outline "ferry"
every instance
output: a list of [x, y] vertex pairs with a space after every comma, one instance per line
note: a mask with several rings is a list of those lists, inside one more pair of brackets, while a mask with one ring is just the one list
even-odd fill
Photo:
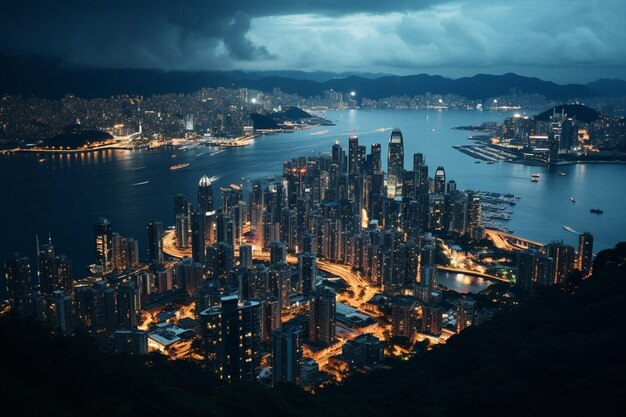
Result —
[[531, 180], [531, 182], [535, 182], [535, 183], [539, 181], [538, 178], [534, 177], [532, 177]]
[[559, 175], [560, 176], [564, 176], [568, 175], [564, 172], [559, 172], [558, 176]]
[[603, 214], [603, 210], [599, 208], [595, 208], [597, 209], [590, 209], [590, 212], [596, 214]]
[[571, 203], [576, 203], [576, 201], [575, 197], [571, 196], [573, 197], [570, 197], [570, 200], [573, 202]]
[[171, 166], [169, 169], [172, 171], [173, 171], [188, 167], [191, 164], [189, 163], [182, 163], [180, 164]]
[[144, 185], [149, 183], [149, 181], [142, 181], [144, 182], [140, 182], [132, 184], [134, 186], [139, 186]]
[[532, 173], [531, 176], [533, 178], [539, 178], [540, 176], [540, 174], [538, 173]]

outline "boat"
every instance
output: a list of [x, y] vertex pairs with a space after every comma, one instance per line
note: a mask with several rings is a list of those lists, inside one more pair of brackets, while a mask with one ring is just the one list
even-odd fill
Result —
[[540, 176], [540, 174], [538, 173], [532, 173], [531, 176], [533, 178], [539, 178]]
[[44, 158], [42, 158], [38, 160], [38, 163], [42, 163], [46, 161], [46, 159]]
[[596, 214], [603, 214], [603, 210], [599, 208], [595, 208], [597, 209], [590, 209], [590, 212]]
[[132, 184], [132, 186], [137, 186], [144, 185], [149, 183], [148, 179], [147, 181], [140, 182]]
[[564, 176], [568, 175], [564, 172], [559, 172], [558, 176], [559, 175], [560, 176]]
[[481, 163], [481, 161], [477, 160], [475, 161], [473, 162], [478, 164], [479, 163]]
[[570, 200], [573, 202], [571, 203], [576, 203], [576, 201], [575, 197], [571, 196], [573, 197], [570, 197]]
[[496, 162], [492, 161], [488, 161], [487, 164], [493, 164]]
[[175, 165], [174, 165], [169, 168], [171, 171], [177, 170], [188, 167], [191, 164], [189, 163], [183, 163]]
[[572, 228], [568, 226], [562, 226], [564, 230], [569, 231], [569, 232], [577, 234], [577, 232]]
[[538, 182], [538, 178], [534, 177], [532, 179], [531, 177], [531, 182], [536, 182], [534, 183]]

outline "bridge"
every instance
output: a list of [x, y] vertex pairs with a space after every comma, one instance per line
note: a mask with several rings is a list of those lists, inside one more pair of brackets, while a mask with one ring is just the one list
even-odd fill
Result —
[[537, 242], [517, 236], [491, 229], [486, 229], [487, 238], [491, 240], [497, 248], [512, 251], [521, 251], [531, 249], [539, 249], [543, 247], [542, 243]]

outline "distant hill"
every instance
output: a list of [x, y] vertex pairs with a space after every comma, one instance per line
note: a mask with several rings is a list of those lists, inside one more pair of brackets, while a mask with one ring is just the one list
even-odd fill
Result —
[[621, 97], [626, 96], [626, 81], [618, 79], [600, 79], [587, 84], [585, 85], [602, 96], [613, 97]]
[[355, 91], [357, 101], [363, 98], [378, 99], [394, 95], [417, 95], [429, 92], [435, 94], [455, 94], [471, 99], [482, 99], [508, 94], [512, 91], [541, 94], [551, 99], [567, 100], [599, 95], [588, 86], [576, 84], [562, 85], [532, 77], [526, 77], [510, 73], [502, 75], [479, 74], [471, 77], [451, 79], [435, 75], [386, 76], [371, 78], [376, 74], [352, 75], [341, 78], [330, 77], [334, 73], [306, 73], [294, 71], [256, 72], [165, 71], [145, 69], [108, 69], [66, 68], [53, 60], [34, 57], [14, 57], [0, 52], [0, 93], [31, 95], [42, 97], [58, 98], [68, 93], [83, 97], [107, 97], [120, 94], [134, 94], [147, 96], [168, 93], [190, 93], [206, 87], [245, 87], [270, 92], [275, 88], [306, 97], [314, 96], [331, 89], [342, 92]]
[[68, 147], [74, 149], [82, 147], [84, 145], [95, 142], [99, 142], [113, 138], [109, 133], [95, 130], [84, 130], [79, 124], [73, 124], [66, 127], [62, 132], [44, 141], [43, 145], [50, 147]]
[[600, 113], [593, 109], [584, 105], [576, 104], [567, 104], [565, 105], [560, 105], [534, 116], [534, 119], [544, 121], [550, 121], [550, 116], [554, 113], [559, 113], [563, 112], [570, 117], [575, 117], [579, 121], [586, 123], [590, 123], [596, 121], [600, 115]]
[[254, 129], [271, 129], [290, 128], [293, 123], [302, 124], [313, 124], [332, 125], [332, 122], [309, 113], [297, 107], [291, 107], [279, 112], [258, 113], [254, 113], [250, 115], [253, 122]]

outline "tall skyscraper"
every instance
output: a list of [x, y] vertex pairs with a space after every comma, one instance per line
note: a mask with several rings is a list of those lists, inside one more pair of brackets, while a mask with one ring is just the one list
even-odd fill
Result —
[[191, 235], [192, 257], [194, 262], [204, 263], [206, 250], [205, 230], [206, 222], [205, 215], [202, 211], [192, 212], [191, 219]]
[[308, 295], [314, 293], [316, 285], [316, 275], [317, 277], [316, 262], [317, 258], [314, 254], [308, 253], [304, 253], [298, 256], [298, 263], [299, 285], [300, 292], [304, 295]]
[[146, 223], [147, 239], [147, 260], [151, 263], [162, 264], [164, 259], [162, 247], [163, 228], [163, 224], [158, 221], [151, 221]]
[[282, 264], [286, 263], [286, 246], [284, 242], [276, 240], [270, 244], [270, 265]]
[[550, 285], [563, 282], [574, 268], [575, 255], [575, 251], [573, 247], [566, 245], [564, 245], [562, 241], [555, 241], [545, 245], [546, 255], [553, 259], [553, 269], [552, 276], [554, 280]]
[[71, 334], [72, 330], [72, 312], [71, 308], [72, 306], [71, 297], [62, 293], [61, 291], [56, 290], [48, 300], [49, 312], [53, 328], [66, 336]]
[[456, 328], [456, 332], [459, 333], [465, 329], [473, 324], [475, 311], [475, 301], [470, 299], [464, 298], [458, 299], [457, 309]]
[[336, 303], [336, 294], [330, 290], [320, 286], [318, 288], [310, 306], [309, 331], [309, 341], [314, 344], [321, 347], [330, 345], [334, 343], [335, 333]]
[[578, 249], [577, 256], [577, 266], [579, 270], [584, 274], [582, 275], [587, 275], [591, 272], [593, 260], [593, 235], [588, 232], [579, 235]]
[[200, 313], [200, 331], [203, 342], [205, 358], [209, 370], [219, 382], [227, 383], [240, 381], [255, 382], [255, 372], [259, 364], [260, 332], [260, 304], [255, 301], [248, 301], [240, 303], [237, 296], [227, 296], [221, 298], [221, 305], [217, 307], [212, 307]]
[[188, 247], [189, 243], [189, 217], [185, 214], [177, 214], [176, 217], [175, 230], [176, 242], [176, 246], [180, 249], [184, 249]]
[[445, 194], [446, 190], [446, 177], [444, 168], [442, 166], [438, 166], [435, 172], [434, 183], [434, 194], [436, 194], [440, 195]]
[[395, 337], [404, 337], [410, 339], [413, 337], [416, 331], [416, 301], [413, 297], [398, 296], [393, 298], [391, 302], [392, 310], [392, 335]]
[[102, 217], [93, 225], [94, 235], [94, 244], [96, 265], [102, 268], [103, 273], [112, 270], [112, 231], [111, 224], [108, 219]]
[[298, 326], [293, 326], [283, 325], [278, 329], [273, 331], [272, 338], [272, 385], [285, 382], [290, 382], [297, 383], [300, 375], [300, 361], [302, 357], [302, 329]]
[[214, 198], [212, 184], [211, 179], [205, 175], [200, 179], [198, 187], [197, 196], [198, 211], [205, 214], [214, 210]]
[[186, 290], [191, 297], [202, 284], [203, 278], [203, 263], [195, 262], [190, 258], [184, 256], [174, 267], [175, 280], [179, 288]]
[[370, 173], [378, 172], [382, 171], [382, 167], [381, 160], [382, 160], [381, 153], [381, 145], [377, 143], [372, 143], [370, 149], [370, 158], [369, 167]]
[[129, 329], [136, 328], [139, 323], [141, 304], [140, 290], [136, 283], [130, 281], [119, 285], [116, 291], [117, 300], [118, 326], [121, 328]]
[[440, 335], [443, 327], [442, 318], [444, 311], [445, 310], [437, 305], [432, 305], [427, 303], [422, 306], [422, 324], [421, 329], [423, 333], [431, 334], [436, 336]]
[[209, 275], [222, 281], [225, 281], [229, 271], [233, 268], [233, 259], [234, 255], [232, 246], [222, 242], [219, 242], [206, 248], [206, 270]]
[[239, 254], [240, 266], [246, 268], [253, 268], [253, 263], [252, 246], [250, 245], [241, 245], [239, 248]]
[[404, 167], [404, 150], [402, 132], [397, 128], [392, 131], [389, 142], [388, 153], [387, 178], [387, 182], [388, 198], [402, 197], [402, 182]]

